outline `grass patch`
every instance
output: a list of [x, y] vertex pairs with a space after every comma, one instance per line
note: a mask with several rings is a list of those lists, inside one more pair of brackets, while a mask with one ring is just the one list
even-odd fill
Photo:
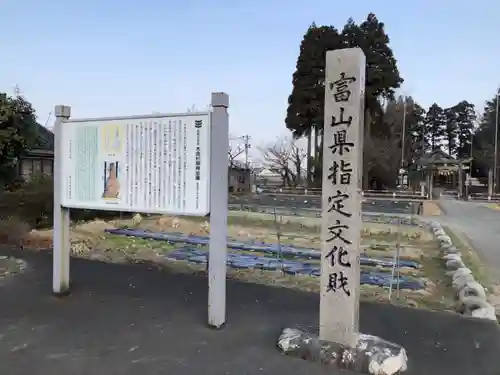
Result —
[[431, 297], [422, 300], [428, 309], [437, 310], [447, 310], [454, 311], [455, 301], [455, 292], [452, 287], [450, 278], [445, 277], [446, 270], [444, 261], [440, 258], [440, 252], [437, 244], [432, 244], [423, 249], [426, 255], [421, 257], [420, 261], [425, 272], [425, 277], [434, 282], [434, 286]]
[[443, 225], [443, 229], [450, 238], [455, 247], [460, 251], [461, 256], [464, 263], [471, 271], [477, 281], [486, 288], [490, 289], [492, 281], [488, 274], [486, 267], [477, 254], [471, 247], [468, 243], [464, 235], [459, 235], [453, 231], [450, 227]]
[[[175, 273], [201, 274], [206, 275], [207, 265], [166, 258], [167, 254], [187, 244], [109, 234], [103, 232], [108, 228], [125, 227], [170, 233], [177, 232], [196, 235], [208, 236], [207, 217], [173, 217], [145, 216], [139, 220], [126, 219], [107, 222], [97, 220], [92, 222], [77, 224], [71, 230], [73, 256], [98, 260], [113, 263], [143, 263]], [[417, 269], [401, 268], [401, 276], [423, 278], [427, 284], [425, 289], [416, 291], [401, 289], [398, 294], [394, 289], [390, 303], [395, 304], [437, 310], [451, 310], [454, 302], [449, 282], [444, 276], [443, 264], [440, 259], [438, 246], [431, 233], [417, 226], [387, 224], [382, 222], [363, 222], [361, 255], [379, 258], [392, 259], [398, 243], [400, 247], [400, 259], [417, 261], [424, 267]], [[320, 278], [315, 276], [299, 275], [289, 275], [281, 270], [271, 271], [259, 269], [237, 269], [229, 267], [227, 273], [229, 278], [277, 287], [283, 287], [316, 293], [320, 292]], [[228, 217], [228, 237], [243, 242], [255, 241], [275, 244], [279, 241], [273, 215], [239, 213]], [[321, 245], [320, 232], [321, 219], [298, 217], [283, 217], [280, 224], [280, 244], [320, 250]], [[361, 285], [361, 299], [368, 301], [389, 302], [387, 288], [369, 285]], [[272, 256], [284, 260], [295, 260], [293, 256], [283, 256], [279, 254], [269, 254], [257, 251], [244, 251], [228, 249], [228, 253], [245, 254], [256, 256]], [[371, 266], [361, 266], [364, 271], [381, 272], [391, 277], [392, 267]], [[187, 245], [207, 251], [207, 246]], [[309, 263], [319, 264], [318, 260], [310, 259]], [[51, 232], [45, 234], [51, 241]], [[39, 231], [38, 235], [43, 237], [43, 233]]]
[[292, 232], [297, 232], [320, 233], [321, 229], [321, 219], [304, 217], [284, 216], [276, 215], [276, 218], [271, 214], [252, 213], [235, 211], [237, 212], [229, 212], [228, 219], [228, 225], [236, 225], [263, 228], [268, 228], [272, 225], [278, 225]]
[[[281, 232], [289, 232], [296, 233], [295, 237], [299, 237], [298, 233], [302, 233], [307, 235], [316, 234], [315, 240], [320, 240], [321, 226], [321, 218], [314, 218], [287, 216], [282, 216], [281, 223], [279, 215], [277, 215], [276, 223], [273, 215], [267, 214], [239, 212], [230, 212], [228, 218], [228, 225], [269, 229], [279, 225]], [[367, 238], [382, 239], [388, 242], [394, 242], [398, 240], [408, 242], [419, 242], [422, 238], [421, 229], [417, 227], [401, 225], [398, 229], [396, 225], [374, 222], [363, 222], [363, 230], [362, 237]], [[207, 218], [195, 218], [194, 221], [203, 222]], [[294, 237], [288, 234], [284, 236], [291, 239]], [[192, 222], [192, 218], [184, 218]]]
[[94, 245], [95, 248], [106, 251], [113, 250], [119, 250], [133, 253], [139, 250], [149, 249], [154, 250], [160, 253], [168, 253], [172, 251], [176, 248], [174, 245], [166, 241], [159, 241], [151, 239], [146, 239], [135, 237], [130, 237], [111, 234], [106, 234], [101, 238], [99, 242]]
[[485, 206], [491, 209], [498, 210], [500, 210], [500, 205], [496, 203], [490, 203]]
[[[439, 258], [439, 252], [434, 241], [430, 242], [421, 241], [417, 249], [423, 249], [423, 255], [419, 258], [401, 256], [401, 260], [417, 260], [424, 266], [419, 269], [401, 268], [401, 275], [409, 277], [423, 277], [428, 283], [429, 287], [424, 290], [400, 290], [399, 297], [394, 289], [391, 302], [396, 305], [409, 306], [434, 310], [453, 310], [454, 303], [453, 294], [448, 281], [443, 281], [444, 272], [442, 263]], [[166, 241], [158, 241], [107, 234], [99, 246], [105, 246], [109, 261], [147, 262], [159, 268], [174, 272], [198, 274], [206, 274], [206, 264], [197, 264], [179, 260], [166, 259], [164, 255], [184, 245], [179, 243], [170, 244]], [[304, 275], [289, 275], [280, 270], [272, 271], [257, 269], [237, 269], [228, 267], [227, 274], [229, 278], [246, 282], [256, 283], [276, 287], [284, 287], [303, 291], [320, 293], [320, 277]], [[370, 285], [361, 285], [360, 289], [362, 300], [367, 301], [388, 302], [388, 289]], [[372, 244], [374, 248], [383, 253], [384, 258], [392, 258], [396, 244], [386, 244], [382, 245]], [[242, 251], [228, 248], [228, 253], [241, 254], [256, 256], [275, 256], [279, 254], [269, 254], [256, 251]], [[392, 269], [374, 266], [362, 266], [363, 271], [381, 272], [390, 276]], [[284, 260], [295, 260], [294, 256], [276, 256]], [[308, 262], [319, 266], [319, 260], [311, 258]], [[208, 252], [208, 246], [197, 246], [200, 250]], [[111, 253], [118, 251], [114, 258]], [[377, 254], [378, 258], [383, 254]], [[368, 252], [363, 253], [370, 256]], [[116, 250], [111, 249], [116, 246]]]

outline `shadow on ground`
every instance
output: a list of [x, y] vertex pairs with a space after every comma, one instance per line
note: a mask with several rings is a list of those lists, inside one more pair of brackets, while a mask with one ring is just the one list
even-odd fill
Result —
[[[169, 274], [143, 265], [113, 265], [85, 260], [72, 260], [73, 293], [64, 299], [51, 296], [51, 257], [49, 253], [37, 253], [25, 251], [22, 257], [28, 263], [24, 274], [11, 276], [0, 282], [0, 373], [12, 375], [28, 374], [79, 375], [173, 374], [177, 375], [270, 374], [333, 374], [331, 368], [280, 355], [274, 344], [282, 326], [309, 326], [317, 324], [319, 301], [318, 295], [229, 281], [227, 286], [228, 306], [228, 324], [222, 331], [206, 328], [207, 296], [207, 280], [202, 277]], [[402, 345], [407, 349], [410, 361], [409, 375], [446, 375], [459, 374], [498, 375], [500, 371], [500, 331], [495, 323], [469, 319], [446, 313], [435, 313], [376, 304], [363, 304], [361, 310], [362, 332], [378, 335]], [[13, 255], [8, 251], [0, 251], [0, 255]]]

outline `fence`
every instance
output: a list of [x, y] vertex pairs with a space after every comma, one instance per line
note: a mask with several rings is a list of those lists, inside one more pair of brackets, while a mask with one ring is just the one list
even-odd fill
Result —
[[476, 201], [485, 201], [500, 202], [500, 194], [495, 194], [489, 195], [486, 193], [470, 193], [466, 198], [466, 199]]
[[[364, 197], [375, 198], [389, 198], [407, 200], [424, 200], [428, 199], [428, 196], [419, 192], [404, 190], [365, 190], [361, 193]], [[259, 194], [288, 195], [320, 196], [321, 196], [322, 190], [318, 188], [303, 188], [299, 187], [293, 188], [283, 188], [263, 187], [258, 190]]]

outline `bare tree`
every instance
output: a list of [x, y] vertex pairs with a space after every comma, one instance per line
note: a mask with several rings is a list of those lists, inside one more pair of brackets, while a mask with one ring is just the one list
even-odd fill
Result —
[[230, 145], [229, 148], [228, 152], [229, 160], [230, 165], [233, 166], [235, 165], [235, 161], [238, 156], [242, 154], [245, 150], [242, 146], [238, 145], [234, 146]]
[[307, 153], [302, 149], [296, 145], [294, 141], [291, 141], [285, 138], [276, 140], [278, 141], [265, 147], [261, 147], [258, 149], [262, 152], [263, 164], [264, 166], [271, 171], [281, 176], [283, 186], [295, 187], [301, 184], [304, 170]]
[[308, 163], [307, 162], [307, 151], [297, 146], [296, 142], [290, 142], [291, 152], [291, 162], [293, 166], [293, 170], [295, 174], [295, 186], [299, 185], [303, 182], [302, 178], [304, 170], [304, 162]]

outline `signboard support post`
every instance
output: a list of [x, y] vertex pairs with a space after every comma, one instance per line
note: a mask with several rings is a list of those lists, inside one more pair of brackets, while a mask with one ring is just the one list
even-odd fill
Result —
[[70, 254], [71, 250], [70, 237], [70, 209], [61, 206], [63, 190], [63, 181], [62, 158], [63, 142], [61, 128], [69, 118], [72, 110], [69, 106], [57, 105], [54, 111], [56, 119], [54, 125], [55, 140], [54, 155], [54, 171], [53, 224], [53, 292], [57, 295], [63, 295], [69, 292], [70, 288]]
[[209, 290], [208, 303], [208, 324], [215, 328], [220, 328], [224, 325], [226, 317], [226, 284], [227, 240], [228, 192], [228, 179], [229, 119], [227, 110], [229, 105], [229, 96], [224, 93], [211, 93], [211, 105], [213, 109], [211, 114], [210, 153], [210, 230], [208, 273]]

